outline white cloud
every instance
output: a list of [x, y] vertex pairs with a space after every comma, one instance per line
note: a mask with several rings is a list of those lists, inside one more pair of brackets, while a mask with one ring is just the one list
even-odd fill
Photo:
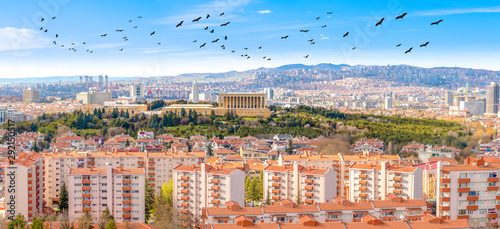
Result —
[[321, 40], [330, 39], [330, 37], [321, 37]]
[[257, 12], [260, 14], [268, 14], [272, 12], [269, 10], [262, 10]]
[[451, 15], [460, 14], [481, 13], [499, 13], [500, 11], [500, 6], [495, 6], [497, 7], [481, 8], [461, 9], [443, 9], [424, 11], [415, 13], [415, 15], [420, 16], [438, 16]]
[[6, 28], [0, 28], [0, 52], [7, 51], [21, 50], [32, 49], [37, 49], [47, 47], [50, 43], [49, 39], [43, 37], [40, 32], [29, 29], [23, 28], [4, 27]]

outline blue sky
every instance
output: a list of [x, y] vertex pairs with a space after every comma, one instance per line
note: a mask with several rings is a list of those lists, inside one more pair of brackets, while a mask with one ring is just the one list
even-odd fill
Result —
[[[5, 78], [107, 74], [118, 77], [177, 75], [183, 73], [220, 72], [278, 66], [299, 63], [310, 65], [319, 63], [376, 65], [405, 64], [425, 67], [452, 66], [500, 70], [500, 1], [472, 1], [456, 0], [452, 1], [406, 0], [371, 1], [367, 0], [207, 0], [123, 1], [73, 0], [20, 0], [15, 2], [3, 0], [0, 4], [0, 77]], [[396, 16], [405, 12], [409, 14], [402, 20], [395, 20]], [[382, 26], [375, 27], [376, 21], [386, 18]], [[435, 27], [429, 24], [440, 19], [445, 20]], [[403, 54], [409, 47], [414, 47], [411, 54]], [[205, 26], [216, 31], [212, 34], [204, 30]], [[427, 48], [420, 48], [419, 44], [430, 42]], [[198, 22], [190, 22], [199, 16], [204, 17]], [[218, 25], [227, 22], [232, 22], [224, 28]], [[242, 58], [241, 54], [249, 54], [250, 59]], [[301, 29], [311, 30], [307, 34], [301, 33]], [[341, 36], [346, 32], [351, 33], [345, 39]], [[183, 27], [175, 27], [183, 19]], [[314, 39], [315, 45], [309, 44], [309, 39]], [[280, 39], [284, 35], [290, 35], [286, 40]], [[69, 51], [70, 47], [76, 48], [77, 52]], [[212, 15], [209, 19], [205, 19], [206, 14]], [[206, 42], [204, 49], [198, 47]], [[263, 60], [264, 55], [272, 61]], [[229, 40], [222, 41], [226, 34]], [[128, 37], [128, 41], [123, 40], [124, 35]], [[219, 37], [219, 42], [211, 43]], [[227, 49], [220, 48], [223, 43]], [[156, 35], [149, 36], [154, 30]], [[116, 29], [124, 29], [121, 33]], [[105, 38], [100, 34], [108, 34]], [[95, 52], [90, 54], [87, 49]]]

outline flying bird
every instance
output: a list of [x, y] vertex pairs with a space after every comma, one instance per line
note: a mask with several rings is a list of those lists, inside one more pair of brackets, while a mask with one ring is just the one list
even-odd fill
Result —
[[93, 51], [90, 51], [90, 53], [93, 53]]
[[443, 21], [443, 19], [441, 19], [435, 22], [432, 22], [431, 25], [437, 25]]
[[227, 35], [223, 38], [226, 40], [228, 39]]
[[142, 18], [142, 16], [138, 16], [137, 18]]
[[84, 45], [87, 43], [85, 42], [81, 43]]
[[396, 20], [400, 19], [404, 19], [404, 18], [407, 14], [408, 13], [404, 13], [396, 17]]
[[210, 32], [210, 33], [214, 33], [214, 29], [213, 28]]
[[105, 34], [101, 35], [101, 37], [106, 37], [107, 35], [108, 34]]
[[46, 28], [44, 32], [47, 33], [48, 31]]
[[61, 47], [64, 47], [64, 45], [61, 45]]
[[228, 26], [226, 25], [230, 24], [230, 22], [226, 22], [226, 23], [219, 25], [222, 26]]
[[425, 43], [419, 46], [422, 47], [428, 47], [426, 46], [430, 43], [428, 42]]
[[210, 14], [207, 14], [206, 17], [207, 20], [210, 16]]
[[398, 44], [397, 46], [396, 44], [396, 47], [400, 47], [401, 45], [402, 44]]
[[127, 39], [127, 36], [123, 37], [121, 38], [123, 39]]
[[158, 43], [157, 44], [157, 45], [161, 45], [161, 42], [160, 42]]
[[248, 56], [247, 59], [250, 59], [250, 56]]
[[155, 34], [155, 31], [154, 31], [149, 35], [151, 36]]
[[58, 34], [56, 34], [55, 37], [58, 38]]
[[322, 26], [320, 27], [322, 28], [326, 28], [328, 26], [326, 25]]
[[42, 22], [46, 19], [43, 18], [41, 18], [41, 22]]
[[411, 52], [413, 48], [412, 46], [411, 48], [406, 51], [405, 54], [407, 54]]
[[177, 27], [182, 26], [182, 25], [184, 21], [182, 21], [175, 26]]
[[207, 25], [204, 30], [208, 30], [209, 27]]
[[43, 30], [43, 27], [41, 27], [40, 30]]
[[135, 28], [137, 28], [137, 26], [132, 27]]
[[313, 42], [315, 40], [313, 39], [309, 40], [307, 41], [309, 42]]
[[70, 43], [73, 45], [75, 45], [75, 43]]
[[258, 49], [262, 49], [262, 46], [259, 46]]
[[321, 17], [317, 17], [316, 20], [319, 20], [320, 18]]
[[312, 45], [313, 45], [316, 43], [314, 42], [309, 43]]
[[235, 50], [230, 51], [233, 53], [235, 53]]
[[203, 17], [199, 17], [197, 18], [192, 21], [193, 22], [197, 22]]
[[298, 32], [303, 32], [306, 33], [310, 31], [308, 30], [301, 30]]
[[248, 50], [248, 48], [243, 48], [246, 50]]
[[56, 19], [55, 15], [53, 18], [52, 16], [52, 20]]
[[280, 38], [283, 39], [287, 39], [288, 37], [288, 35], [285, 36]]
[[198, 40], [194, 40], [193, 43], [196, 43], [197, 41]]
[[271, 61], [271, 58], [268, 58], [267, 61]]
[[122, 48], [118, 51], [123, 51], [123, 48]]
[[266, 56], [264, 56], [263, 59], [266, 59]]
[[355, 50], [356, 48], [357, 47], [353, 47], [352, 50]]
[[218, 37], [217, 39], [212, 41], [212, 43], [215, 43], [219, 41]]
[[219, 15], [221, 16], [225, 15], [224, 14], [224, 12]]
[[306, 55], [305, 57], [304, 55], [304, 58], [308, 58], [309, 56], [310, 55]]
[[349, 34], [349, 32], [346, 32], [343, 36], [343, 37], [347, 37]]
[[327, 12], [327, 14], [332, 14], [334, 12]]
[[129, 20], [129, 23], [133, 21], [131, 20]]
[[56, 41], [53, 41], [53, 44], [57, 44]]
[[89, 52], [91, 50], [87, 49], [86, 52]]
[[376, 27], [380, 25], [382, 25], [382, 24], [385, 19], [386, 18], [382, 18], [378, 23], [376, 23], [375, 27], [376, 25]]
[[207, 43], [203, 43], [200, 47], [201, 48], [205, 46], [206, 44]]
[[116, 30], [116, 32], [123, 32], [123, 30]]

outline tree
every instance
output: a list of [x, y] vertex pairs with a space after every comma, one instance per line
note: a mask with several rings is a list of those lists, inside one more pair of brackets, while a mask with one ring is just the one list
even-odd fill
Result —
[[26, 228], [26, 226], [28, 222], [25, 218], [23, 214], [19, 213], [14, 220], [10, 221], [8, 224], [8, 229], [22, 229]]
[[33, 151], [37, 152], [37, 154], [40, 150], [38, 147], [38, 145], [36, 141], [33, 146]]
[[60, 229], [74, 229], [74, 225], [69, 220], [69, 216], [67, 211], [65, 210], [59, 214], [58, 222], [61, 224]]
[[271, 199], [269, 189], [266, 196], [266, 199], [264, 203], [266, 205], [271, 205]]
[[59, 204], [59, 209], [62, 210], [68, 210], [68, 193], [67, 188], [65, 183], [64, 181], [60, 191], [59, 196], [60, 203]]
[[38, 217], [33, 219], [31, 229], [44, 229], [44, 225], [45, 221], [43, 217]]
[[293, 153], [293, 142], [291, 138], [288, 143], [288, 147], [286, 151], [287, 151], [288, 155], [292, 155]]
[[213, 145], [209, 143], [207, 149], [207, 156], [210, 157], [213, 155], [212, 146]]
[[146, 179], [145, 194], [145, 223], [148, 223], [150, 220], [150, 218], [154, 209], [154, 204], [155, 200], [154, 195], [154, 191], [151, 187], [148, 181]]
[[125, 145], [126, 147], [131, 145], [130, 144], [130, 143], [128, 139], [127, 140]]
[[296, 204], [299, 205], [301, 204], [301, 193], [299, 189], [297, 196], [296, 197]]
[[183, 108], [181, 108], [180, 115], [181, 117], [185, 117], [186, 115], [186, 110]]
[[191, 152], [192, 150], [192, 146], [190, 142], [186, 142], [186, 144], [188, 148], [188, 152]]
[[105, 229], [116, 229], [116, 224], [114, 220], [112, 219], [111, 219], [106, 226]]
[[114, 219], [113, 215], [111, 215], [108, 207], [106, 205], [106, 208], [101, 215], [98, 224], [98, 228], [101, 229], [107, 228], [108, 223], [112, 220], [114, 221]]
[[166, 181], [162, 186], [161, 191], [162, 196], [165, 198], [166, 202], [169, 206], [173, 206], [173, 179], [170, 179], [167, 185]]
[[92, 229], [92, 224], [93, 220], [90, 212], [88, 211], [84, 211], [84, 213], [78, 219], [77, 217], [77, 222], [79, 229]]

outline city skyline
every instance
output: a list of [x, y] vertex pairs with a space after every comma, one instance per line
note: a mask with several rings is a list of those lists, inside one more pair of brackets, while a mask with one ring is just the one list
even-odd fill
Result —
[[[433, 3], [404, 1], [373, 2], [361, 1], [357, 3], [316, 1], [312, 3], [301, 1], [286, 2], [217, 0], [174, 2], [170, 1], [126, 2], [120, 6], [94, 1], [82, 3], [71, 1], [40, 2], [36, 4], [13, 4], [1, 3], [3, 9], [10, 9], [0, 16], [0, 60], [1, 78], [89, 75], [107, 74], [118, 77], [168, 76], [189, 73], [238, 71], [299, 63], [310, 65], [321, 63], [379, 65], [392, 65], [405, 64], [424, 67], [458, 67], [500, 70], [495, 63], [499, 56], [494, 52], [500, 48], [495, 39], [498, 34], [486, 21], [498, 21], [500, 9], [492, 0], [475, 3], [463, 1]], [[226, 50], [210, 42], [227, 35]], [[404, 19], [395, 21], [395, 17], [405, 12], [409, 13]], [[373, 30], [375, 23], [384, 17], [385, 23]], [[214, 35], [204, 30], [205, 25], [215, 29]], [[247, 52], [253, 58], [249, 59], [239, 57]], [[438, 25], [430, 26], [430, 22], [445, 20]], [[419, 46], [427, 41], [431, 42], [427, 48]], [[208, 44], [205, 48], [198, 48], [202, 41]], [[414, 47], [412, 53], [403, 54], [410, 47]], [[181, 21], [186, 21], [179, 28], [174, 27]], [[309, 29], [309, 33], [300, 33], [300, 29]], [[341, 37], [348, 30], [351, 34], [345, 38]], [[317, 43], [311, 45], [308, 41], [313, 38]], [[191, 22], [198, 17], [204, 17], [198, 22]], [[53, 44], [56, 34], [58, 34], [57, 45]], [[227, 22], [232, 23], [225, 27], [218, 26]], [[89, 54], [85, 49], [92, 49], [95, 53]], [[123, 41], [122, 36], [126, 36], [131, 40]], [[289, 34], [288, 40], [279, 38]], [[269, 57], [271, 61], [264, 60], [262, 56]], [[75, 46], [76, 52], [67, 49]], [[207, 12], [212, 16], [205, 20]], [[105, 38], [98, 35], [109, 34]], [[192, 40], [200, 40], [194, 45]], [[229, 50], [237, 50], [233, 54]]]

